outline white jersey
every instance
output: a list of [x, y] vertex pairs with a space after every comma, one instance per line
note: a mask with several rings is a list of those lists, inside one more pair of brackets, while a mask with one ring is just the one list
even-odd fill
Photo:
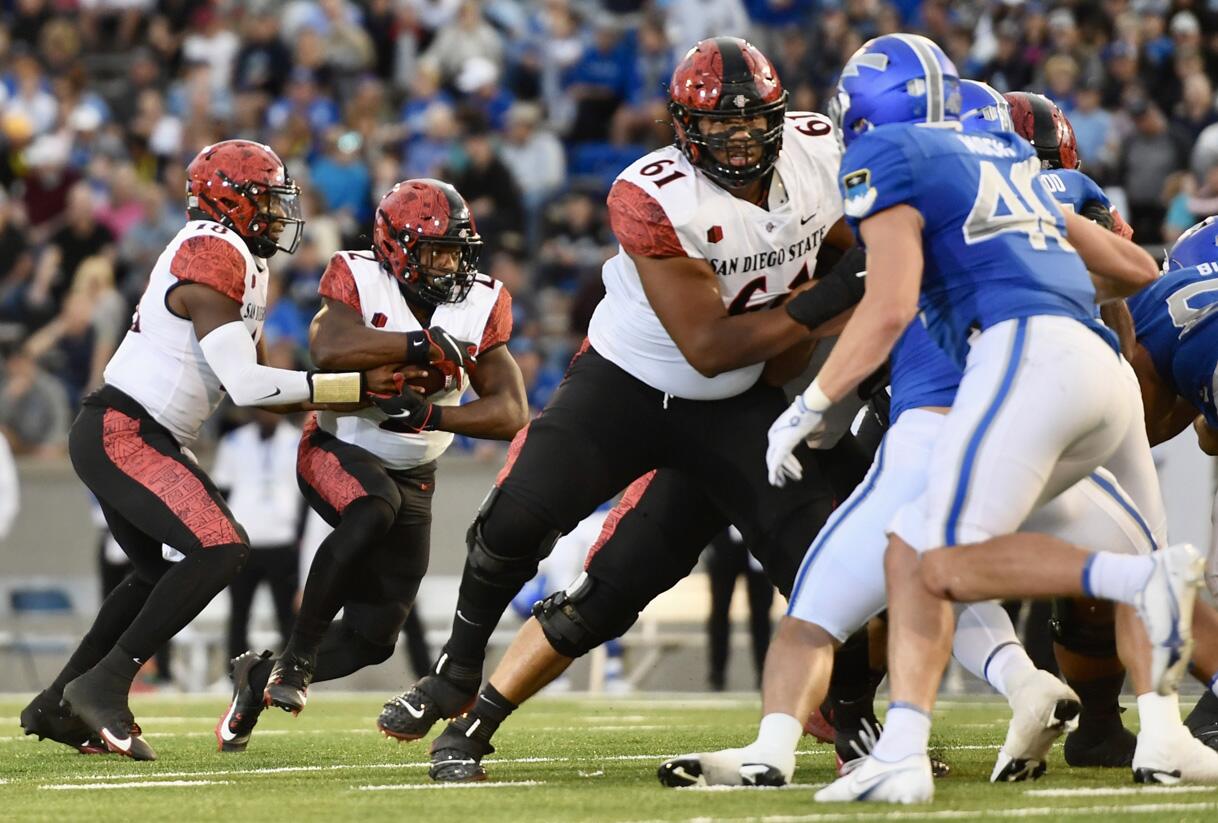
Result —
[[636, 161], [619, 175], [609, 196], [610, 219], [620, 244], [619, 253], [603, 265], [606, 295], [596, 309], [589, 327], [589, 341], [597, 352], [649, 386], [677, 397], [700, 400], [722, 399], [744, 392], [759, 379], [765, 364], [759, 363], [708, 378], [689, 365], [649, 304], [630, 254], [651, 257], [687, 257], [707, 260], [714, 269], [725, 307], [733, 314], [764, 307], [810, 278], [825, 232], [844, 215], [837, 179], [841, 156], [840, 145], [827, 118], [814, 113], [788, 113], [770, 192], [768, 210], [733, 196], [696, 169], [676, 146], [657, 150]]
[[[366, 326], [393, 332], [410, 332], [426, 328], [416, 317], [402, 293], [396, 280], [382, 269], [371, 253], [366, 251], [340, 251], [332, 257], [323, 276], [319, 291], [323, 297], [344, 303], [360, 313]], [[402, 432], [383, 427], [390, 418], [374, 406], [353, 413], [317, 412], [318, 426], [338, 438], [369, 451], [390, 469], [408, 469], [435, 460], [449, 447], [455, 435], [444, 431]], [[484, 277], [478, 280], [464, 301], [456, 304], [442, 304], [435, 309], [429, 325], [441, 327], [456, 338], [476, 343], [477, 355], [509, 340], [512, 324], [510, 295], [500, 282]], [[431, 402], [444, 406], [457, 406], [469, 381], [463, 372], [460, 387], [430, 397]]]
[[214, 412], [226, 393], [205, 358], [191, 321], [172, 312], [167, 303], [170, 290], [187, 281], [206, 285], [240, 303], [242, 321], [256, 343], [260, 338], [266, 313], [268, 274], [265, 260], [255, 257], [237, 234], [216, 222], [189, 221], [164, 250], [155, 264], [134, 315], [132, 325], [104, 371], [104, 381], [135, 399], [156, 421], [167, 428], [184, 447], [195, 440], [204, 421]]

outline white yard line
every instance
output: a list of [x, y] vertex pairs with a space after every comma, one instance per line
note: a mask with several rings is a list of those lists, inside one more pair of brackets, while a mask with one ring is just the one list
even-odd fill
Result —
[[543, 785], [545, 781], [530, 781], [479, 782], [469, 783], [396, 784], [376, 785], [366, 785], [351, 787], [360, 791], [430, 790], [484, 789], [513, 788]]
[[49, 784], [39, 785], [39, 789], [60, 791], [71, 790], [125, 789], [130, 788], [163, 788], [192, 787], [208, 785], [231, 785], [233, 781], [221, 780], [166, 780], [157, 782], [141, 781], [118, 783], [61, 784]]
[[1218, 787], [1199, 785], [1178, 785], [1174, 786], [1116, 787], [1081, 788], [1037, 789], [1024, 791], [1025, 795], [1031, 797], [1090, 797], [1165, 794], [1196, 793], [1210, 793], [1218, 791]]
[[[1173, 812], [1188, 812], [1193, 813], [1218, 810], [1218, 803], [1164, 803], [1126, 805], [1075, 807], [1051, 806], [962, 810], [922, 811], [876, 811], [880, 806], [869, 804], [870, 810], [860, 808], [852, 813], [831, 813], [800, 815], [779, 815], [729, 818], [721, 817], [699, 817], [689, 818], [678, 823], [744, 823], [748, 821], [755, 823], [834, 823], [838, 821], [911, 820], [964, 820], [984, 818], [1061, 817], [1089, 815], [1122, 815]], [[660, 821], [636, 821], [636, 823], [660, 823]]]

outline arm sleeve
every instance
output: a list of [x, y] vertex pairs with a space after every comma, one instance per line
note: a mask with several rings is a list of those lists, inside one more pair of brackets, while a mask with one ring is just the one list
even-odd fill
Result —
[[486, 326], [482, 331], [482, 342], [478, 344], [478, 354], [484, 354], [497, 346], [501, 346], [512, 338], [512, 296], [505, 287], [499, 286], [499, 296], [495, 298], [495, 305], [491, 307], [491, 314], [486, 320]]
[[282, 369], [259, 365], [255, 343], [240, 320], [217, 327], [199, 342], [206, 360], [235, 403], [240, 406], [269, 405], [283, 405], [309, 401], [312, 394], [307, 372]]
[[349, 265], [340, 252], [332, 256], [322, 276], [319, 286], [319, 293], [322, 297], [338, 301], [349, 306], [362, 316], [362, 309], [358, 289]]
[[840, 172], [840, 180], [845, 214], [848, 223], [858, 236], [858, 225], [868, 217], [903, 203], [913, 204], [913, 174], [902, 146], [887, 139], [864, 133], [846, 152]]
[[669, 217], [660, 203], [635, 183], [619, 179], [612, 187], [607, 200], [611, 228], [624, 250], [635, 256], [660, 258], [688, 256], [678, 237]]
[[181, 281], [198, 283], [209, 287], [238, 303], [243, 301], [245, 289], [246, 261], [234, 246], [219, 238], [204, 235], [189, 238], [183, 242], [175, 254], [170, 264], [170, 272]]

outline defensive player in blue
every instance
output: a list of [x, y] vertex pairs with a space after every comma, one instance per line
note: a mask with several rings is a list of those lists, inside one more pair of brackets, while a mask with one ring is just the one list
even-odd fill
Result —
[[816, 432], [827, 409], [882, 363], [919, 309], [932, 337], [960, 366], [969, 365], [933, 452], [925, 495], [895, 518], [885, 562], [890, 613], [889, 659], [892, 702], [885, 731], [864, 765], [817, 794], [819, 800], [927, 801], [934, 795], [927, 749], [931, 710], [950, 648], [953, 625], [950, 600], [974, 601], [1011, 596], [1089, 595], [1135, 605], [1152, 643], [1151, 679], [1162, 694], [1172, 693], [1187, 663], [1193, 603], [1203, 560], [1192, 546], [1169, 547], [1149, 558], [1088, 551], [1047, 535], [1013, 534], [1035, 506], [1072, 486], [1112, 456], [1132, 426], [1135, 391], [1117, 353], [1115, 336], [1092, 317], [1097, 296], [1088, 269], [1108, 299], [1131, 294], [1154, 279], [1154, 263], [1146, 253], [1073, 213], [1063, 214], [1035, 178], [1040, 165], [1031, 146], [1013, 133], [964, 134], [958, 124], [960, 101], [956, 69], [933, 42], [913, 35], [888, 35], [866, 43], [842, 70], [838, 103], [847, 151], [841, 172], [846, 214], [868, 251], [865, 295], [819, 376], [771, 428], [766, 459], [772, 482], [780, 484], [801, 472], [791, 453], [798, 443]]
[[[886, 543], [885, 526], [902, 506], [917, 499], [925, 488], [932, 449], [963, 374], [933, 342], [917, 320], [904, 333], [891, 354], [891, 425], [867, 478], [835, 512], [809, 549], [767, 659], [763, 685], [763, 715], [756, 739], [745, 747], [677, 756], [660, 765], [659, 778], [666, 785], [782, 785], [792, 781], [803, 717], [823, 698], [832, 667], [834, 647], [885, 607], [883, 560]], [[1011, 782], [1041, 775], [1052, 743], [1079, 713], [1079, 696], [1054, 676], [1036, 669], [1018, 639], [1005, 611], [994, 602], [970, 604], [960, 615], [952, 652], [966, 668], [1008, 698], [1014, 714], [990, 779]], [[1156, 541], [1149, 527], [1137, 518], [1134, 502], [1121, 496], [1111, 474], [1100, 469], [1036, 511], [1022, 528], [1129, 553], [1150, 553]], [[1173, 726], [1163, 723], [1143, 740], [1141, 768], [1160, 774], [1175, 772], [1189, 779], [1218, 779], [1218, 756], [1190, 740], [1177, 714]], [[1009, 131], [1006, 100], [985, 84], [962, 80], [962, 127], [976, 132]], [[1138, 463], [1139, 453], [1154, 474], [1144, 433], [1119, 449], [1121, 465]], [[858, 766], [859, 760], [843, 762], [839, 753], [839, 774]]]
[[[1207, 454], [1218, 455], [1218, 271], [1218, 217], [1209, 217], [1183, 233], [1166, 256], [1163, 277], [1128, 301], [1134, 320], [1137, 343], [1132, 360], [1142, 386], [1148, 434], [1153, 445], [1170, 440], [1191, 425], [1195, 430], [1200, 448]], [[1185, 721], [1193, 734], [1212, 747], [1218, 748], [1218, 676]], [[1211, 552], [1205, 576], [1210, 593], [1218, 595], [1218, 553]]]

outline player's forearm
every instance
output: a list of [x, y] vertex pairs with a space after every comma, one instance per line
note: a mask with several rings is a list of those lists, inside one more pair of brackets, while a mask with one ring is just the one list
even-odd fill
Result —
[[475, 438], [493, 440], [510, 440], [528, 423], [528, 409], [526, 400], [505, 393], [483, 397], [464, 405], [443, 407], [440, 430]]
[[378, 366], [405, 362], [409, 343], [408, 335], [403, 332], [388, 332], [361, 326], [350, 326], [339, 329], [331, 328], [326, 324], [315, 321], [310, 330], [310, 355], [315, 365], [321, 369], [337, 371], [370, 369]]
[[1097, 297], [1101, 300], [1132, 295], [1153, 282], [1157, 275], [1157, 268], [1152, 257], [1138, 246], [1108, 231], [1079, 215], [1070, 212], [1065, 214], [1068, 238], [1094, 277], [1101, 278], [1097, 285]]
[[860, 383], [885, 364], [894, 346], [916, 315], [916, 304], [911, 307], [900, 306], [887, 300], [869, 301], [866, 297], [847, 324], [817, 378], [820, 388], [833, 402], [837, 402], [855, 390]]
[[720, 318], [708, 324], [690, 339], [677, 343], [689, 363], [702, 375], [709, 377], [764, 362], [786, 351], [796, 344], [812, 339], [812, 334], [806, 327], [792, 319], [782, 307]]

